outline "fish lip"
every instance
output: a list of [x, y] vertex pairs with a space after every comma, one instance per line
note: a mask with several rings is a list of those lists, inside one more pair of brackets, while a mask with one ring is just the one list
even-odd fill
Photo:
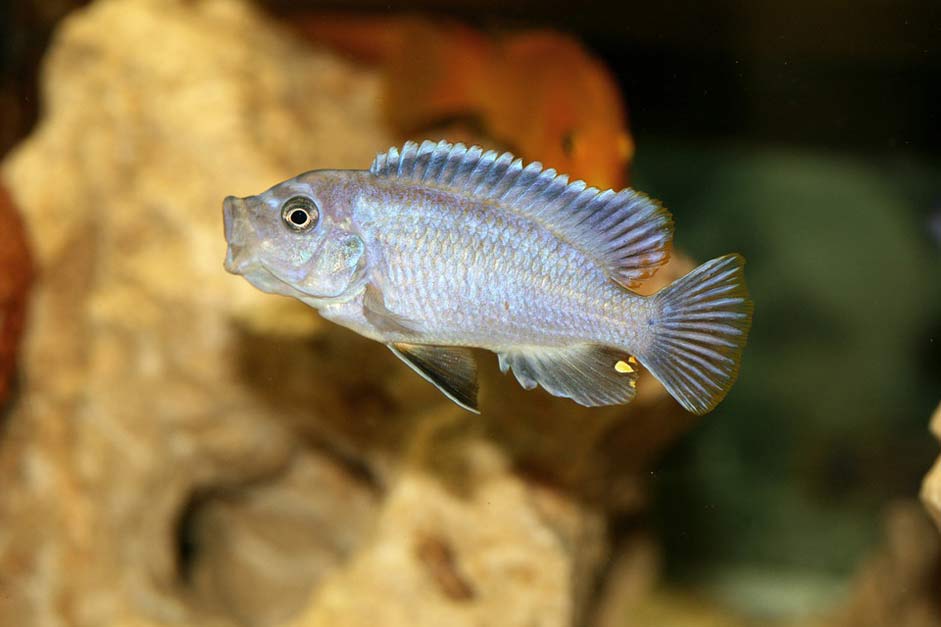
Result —
[[243, 199], [229, 195], [223, 201], [223, 224], [225, 241], [232, 243], [234, 236], [235, 222], [245, 211], [245, 203]]
[[251, 261], [246, 259], [242, 248], [229, 244], [223, 266], [226, 271], [235, 275], [243, 275], [251, 269]]
[[247, 242], [255, 232], [253, 227], [248, 218], [248, 209], [245, 199], [227, 195], [223, 202], [223, 222], [224, 236], [227, 243], [226, 257], [223, 265], [227, 272], [238, 275], [243, 275], [257, 264], [249, 253], [250, 247]]
[[[242, 275], [249, 283], [264, 292], [299, 299], [312, 306], [318, 307], [335, 303], [344, 302], [356, 295], [342, 292], [336, 295], [328, 295], [316, 294], [299, 288], [283, 278], [262, 262], [257, 260], [253, 260], [239, 265], [237, 271], [232, 273]], [[271, 280], [284, 288], [283, 290], [273, 290]], [[260, 280], [259, 273], [264, 273], [265, 280]], [[227, 270], [231, 271], [227, 264]]]
[[301, 296], [327, 302], [333, 302], [343, 298], [344, 291], [334, 295], [327, 295], [314, 293], [303, 289], [281, 277], [278, 273], [266, 266], [263, 262], [259, 262], [257, 266], [266, 272], [280, 283]]
[[251, 267], [261, 265], [247, 253], [247, 246], [230, 242], [227, 247], [226, 254], [223, 266], [226, 271], [232, 274], [239, 275], [244, 275], [253, 268]]

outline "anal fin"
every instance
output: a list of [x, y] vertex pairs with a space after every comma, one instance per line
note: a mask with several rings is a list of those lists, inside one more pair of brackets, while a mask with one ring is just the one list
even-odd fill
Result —
[[629, 403], [635, 397], [638, 372], [636, 359], [621, 350], [597, 344], [581, 344], [568, 347], [526, 347], [498, 353], [500, 370], [505, 373], [510, 369], [524, 389], [532, 389], [539, 385], [552, 395], [571, 399], [584, 406], [597, 406]]
[[405, 343], [387, 344], [392, 352], [419, 374], [438, 388], [447, 397], [463, 408], [474, 413], [480, 413], [477, 406], [477, 395], [478, 389], [476, 361], [470, 349], [461, 347], [424, 345]]

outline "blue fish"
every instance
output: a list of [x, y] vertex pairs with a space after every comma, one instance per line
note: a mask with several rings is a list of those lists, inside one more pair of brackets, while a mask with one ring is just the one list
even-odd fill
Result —
[[601, 191], [533, 162], [527, 165], [510, 154], [442, 142], [409, 143], [378, 155], [369, 170], [321, 170], [304, 173], [255, 196], [225, 199], [226, 268], [266, 292], [294, 297], [316, 309], [325, 318], [387, 345], [391, 351], [460, 406], [477, 412], [477, 370], [471, 346], [496, 352], [502, 372], [512, 371], [524, 389], [541, 388], [586, 406], [624, 404], [634, 399], [640, 367], [648, 369], [684, 408], [699, 415], [710, 411], [724, 398], [736, 378], [754, 309], [745, 285], [742, 256], [733, 254], [710, 260], [649, 298], [631, 291], [669, 259], [673, 230], [672, 216], [659, 203], [632, 189]]

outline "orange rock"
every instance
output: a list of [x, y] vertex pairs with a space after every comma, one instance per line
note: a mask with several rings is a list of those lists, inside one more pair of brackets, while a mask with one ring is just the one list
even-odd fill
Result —
[[25, 319], [27, 293], [32, 277], [31, 262], [24, 229], [12, 200], [2, 185], [0, 185], [0, 404], [6, 399], [15, 365], [16, 352]]
[[417, 140], [422, 131], [456, 119], [468, 119], [480, 126], [480, 131], [528, 160], [535, 160], [603, 189], [624, 187], [635, 147], [628, 131], [624, 105], [615, 82], [607, 68], [572, 37], [552, 31], [520, 31], [491, 36], [454, 21], [401, 16], [368, 16], [332, 13], [311, 16], [296, 22], [303, 35], [367, 62], [385, 66], [385, 107], [390, 122], [403, 134]]

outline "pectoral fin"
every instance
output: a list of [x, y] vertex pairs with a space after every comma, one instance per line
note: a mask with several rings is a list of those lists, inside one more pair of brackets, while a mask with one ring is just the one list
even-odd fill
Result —
[[366, 285], [363, 301], [364, 314], [367, 320], [378, 329], [385, 332], [392, 332], [410, 334], [420, 331], [418, 323], [391, 311], [387, 308], [381, 290], [371, 283]]
[[470, 349], [459, 347], [422, 345], [405, 343], [387, 344], [392, 352], [419, 374], [434, 385], [450, 399], [463, 408], [474, 413], [480, 413], [477, 407], [477, 394], [478, 390], [476, 362]]
[[568, 347], [549, 348], [543, 347], [528, 347], [500, 353], [498, 357], [501, 371], [505, 373], [510, 369], [524, 389], [532, 389], [539, 385], [552, 395], [569, 398], [584, 406], [594, 406], [630, 403], [636, 393], [637, 361], [626, 353], [606, 346], [591, 344], [581, 344]]

